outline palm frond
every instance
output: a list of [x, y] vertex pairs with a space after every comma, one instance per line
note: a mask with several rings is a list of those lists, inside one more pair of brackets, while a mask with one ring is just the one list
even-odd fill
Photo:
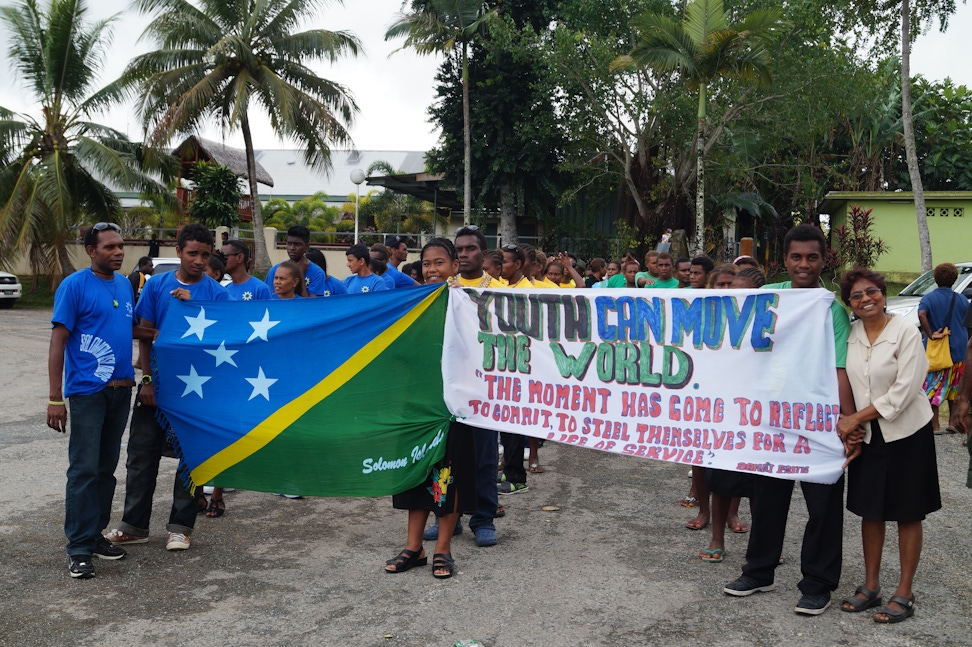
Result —
[[357, 56], [362, 49], [361, 43], [353, 33], [341, 31], [313, 30], [288, 35], [273, 41], [275, 54], [283, 59], [297, 60], [306, 59], [327, 61], [333, 63], [346, 56]]
[[728, 28], [728, 16], [724, 8], [722, 0], [694, 0], [686, 6], [686, 17], [684, 21], [684, 30], [692, 41], [699, 47], [703, 46], [710, 34]]

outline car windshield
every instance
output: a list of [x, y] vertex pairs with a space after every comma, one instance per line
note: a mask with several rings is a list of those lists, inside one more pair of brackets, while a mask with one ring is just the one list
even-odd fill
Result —
[[175, 270], [179, 267], [179, 263], [162, 263], [154, 266], [153, 274], [156, 275], [168, 272]]
[[[922, 296], [936, 289], [937, 288], [932, 271], [928, 271], [906, 287], [899, 294], [899, 296]], [[965, 282], [972, 271], [972, 267], [968, 266], [958, 266], [959, 275], [952, 287], [953, 290]]]

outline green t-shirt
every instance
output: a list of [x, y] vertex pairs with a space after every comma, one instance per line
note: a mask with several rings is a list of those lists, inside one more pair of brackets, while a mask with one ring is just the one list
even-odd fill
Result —
[[674, 289], [679, 287], [679, 282], [677, 278], [672, 278], [668, 280], [655, 279], [654, 284], [650, 284], [645, 286], [646, 288], [657, 289]]
[[[847, 344], [849, 336], [850, 326], [849, 318], [847, 312], [835, 299], [831, 304], [832, 326], [833, 324], [835, 346], [836, 368], [846, 368], [846, 362]], [[787, 289], [792, 289], [792, 283], [789, 281], [779, 283], [763, 285], [762, 289], [780, 290]]]
[[[640, 279], [646, 279], [649, 283], [658, 281], [657, 277], [650, 274], [651, 273], [646, 271], [644, 272], [636, 272], [635, 283], [638, 287]], [[650, 287], [648, 284], [642, 287]]]
[[623, 273], [619, 273], [611, 277], [608, 281], [606, 288], [622, 288], [626, 287], [626, 279]]

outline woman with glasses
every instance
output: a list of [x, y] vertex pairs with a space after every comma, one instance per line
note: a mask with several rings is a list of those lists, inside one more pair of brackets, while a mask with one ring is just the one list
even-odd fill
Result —
[[879, 578], [887, 520], [897, 522], [900, 565], [900, 579], [887, 605], [880, 607], [873, 618], [878, 623], [896, 623], [913, 616], [915, 608], [915, 597], [912, 587], [922, 548], [922, 522], [927, 514], [941, 508], [935, 449], [931, 423], [932, 409], [922, 388], [928, 365], [919, 332], [900, 317], [885, 313], [886, 284], [882, 275], [857, 267], [841, 279], [841, 295], [858, 319], [852, 325], [848, 340], [846, 370], [853, 391], [857, 412], [840, 418], [837, 431], [846, 445], [857, 445], [849, 455], [847, 508], [862, 518], [862, 535], [866, 582], [840, 604], [843, 611], [859, 612], [882, 604], [882, 591]]

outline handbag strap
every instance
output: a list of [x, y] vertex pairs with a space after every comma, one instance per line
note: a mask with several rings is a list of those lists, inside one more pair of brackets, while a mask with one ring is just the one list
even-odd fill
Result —
[[948, 329], [951, 319], [951, 315], [952, 315], [955, 303], [955, 296], [954, 290], [951, 295], [952, 297], [950, 304], [949, 310], [945, 321], [942, 327], [944, 329]]

